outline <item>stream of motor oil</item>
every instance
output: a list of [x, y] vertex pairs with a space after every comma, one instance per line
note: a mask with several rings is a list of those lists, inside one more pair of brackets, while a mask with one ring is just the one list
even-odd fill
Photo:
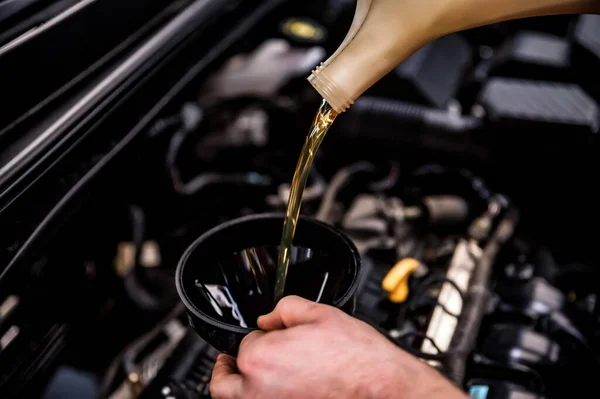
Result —
[[291, 249], [301, 206], [303, 193], [310, 170], [312, 164], [316, 153], [324, 137], [336, 118], [337, 114], [330, 106], [324, 99], [315, 117], [300, 154], [293, 178], [285, 217], [278, 259], [274, 292], [274, 305], [283, 297], [290, 259]]

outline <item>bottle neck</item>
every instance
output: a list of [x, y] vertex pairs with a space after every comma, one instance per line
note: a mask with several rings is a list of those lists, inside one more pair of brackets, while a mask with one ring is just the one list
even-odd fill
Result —
[[[337, 113], [344, 112], [360, 95], [418, 49], [432, 39], [433, 25], [432, 15], [419, 0], [373, 0], [368, 9], [362, 8], [364, 14], [355, 18], [351, 31], [336, 53], [314, 71], [309, 78], [309, 82], [330, 104]], [[446, 0], [430, 0], [422, 3], [437, 2]], [[369, 2], [369, 0], [359, 0], [359, 7], [362, 1]], [[417, 6], [409, 6], [412, 2]]]

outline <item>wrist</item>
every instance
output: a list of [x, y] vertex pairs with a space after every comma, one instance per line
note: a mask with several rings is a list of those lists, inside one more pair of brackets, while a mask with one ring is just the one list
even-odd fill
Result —
[[395, 347], [394, 359], [387, 362], [383, 361], [378, 365], [377, 369], [370, 373], [373, 377], [365, 380], [367, 385], [363, 387], [362, 395], [356, 397], [375, 399], [395, 399], [401, 397], [407, 399], [469, 399], [468, 395], [437, 371], [421, 360]]
[[422, 361], [412, 357], [406, 361], [407, 354], [400, 350], [392, 355], [396, 357], [391, 360], [384, 360], [377, 364], [377, 367], [368, 372], [370, 378], [362, 379], [359, 394], [353, 397], [373, 399], [394, 399], [401, 397], [407, 399], [428, 397], [422, 388], [432, 384], [435, 380], [423, 378], [424, 373], [422, 369], [423, 364], [418, 364]]

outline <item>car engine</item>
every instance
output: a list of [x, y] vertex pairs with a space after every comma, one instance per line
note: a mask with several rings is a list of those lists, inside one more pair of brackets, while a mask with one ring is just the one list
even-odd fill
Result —
[[[425, 46], [365, 94], [336, 121], [320, 149], [304, 192], [302, 213], [339, 228], [353, 240], [363, 260], [355, 317], [367, 322], [400, 347], [427, 362], [475, 399], [548, 399], [599, 395], [595, 378], [600, 370], [600, 273], [595, 235], [584, 228], [597, 229], [599, 198], [592, 181], [597, 181], [600, 86], [589, 68], [600, 67], [600, 18], [588, 15], [529, 19], [479, 28], [440, 38]], [[77, 386], [91, 397], [130, 399], [209, 398], [209, 380], [217, 353], [189, 327], [174, 284], [175, 268], [184, 249], [207, 229], [239, 216], [263, 212], [285, 212], [294, 167], [309, 123], [321, 99], [304, 80], [312, 68], [333, 52], [347, 30], [354, 8], [353, 1], [266, 1], [233, 24], [249, 29], [202, 69], [207, 71], [183, 81], [180, 91], [155, 115], [128, 114], [132, 119], [146, 120], [133, 149], [106, 167], [100, 183], [88, 190], [72, 211], [76, 217], [58, 219], [59, 233], [46, 232], [50, 244], [38, 247], [27, 260], [28, 270], [15, 275], [0, 291], [0, 397], [54, 398], [68, 386]], [[187, 51], [188, 74], [201, 54]]]

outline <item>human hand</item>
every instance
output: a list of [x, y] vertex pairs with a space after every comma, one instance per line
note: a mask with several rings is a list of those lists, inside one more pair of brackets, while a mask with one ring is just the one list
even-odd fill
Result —
[[220, 355], [215, 365], [210, 386], [211, 394], [214, 399], [262, 398], [312, 399], [323, 398], [393, 398], [464, 399], [468, 397], [432, 368], [397, 347], [369, 325], [352, 317], [333, 307], [315, 303], [299, 297], [291, 296], [282, 299], [270, 314], [258, 318], [259, 331], [252, 332], [241, 343], [237, 360], [227, 355]]

